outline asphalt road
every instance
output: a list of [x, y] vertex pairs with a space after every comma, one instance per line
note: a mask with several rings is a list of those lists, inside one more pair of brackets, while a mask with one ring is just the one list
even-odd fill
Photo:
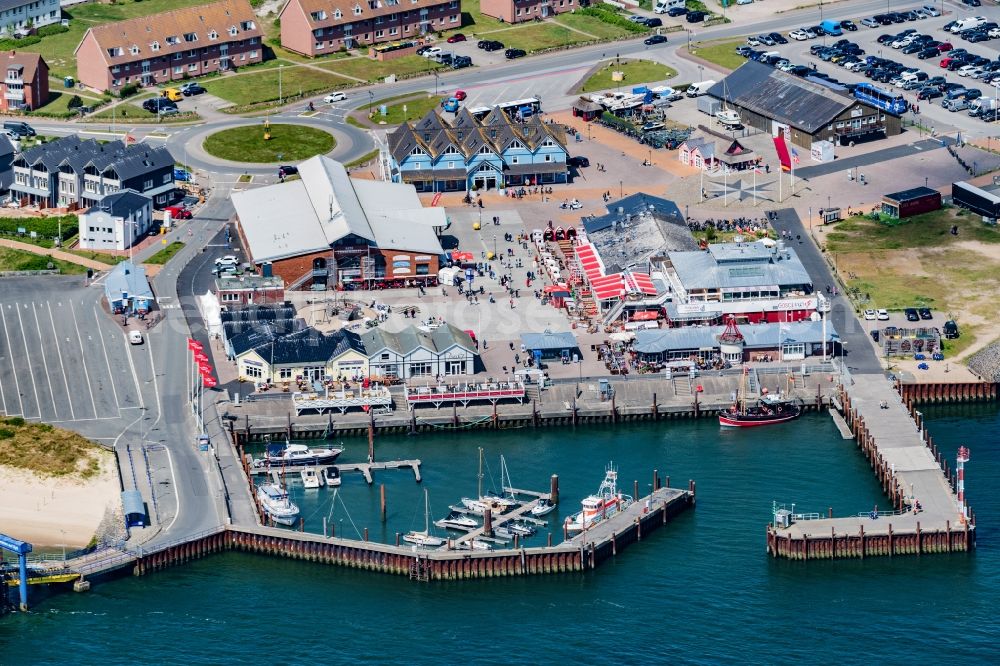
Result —
[[[867, 333], [862, 323], [856, 316], [849, 300], [842, 293], [835, 296], [827, 295], [832, 300], [829, 321], [837, 332], [844, 348], [844, 362], [854, 374], [878, 374], [883, 372], [882, 365], [867, 338]], [[837, 283], [826, 261], [814, 243], [809, 241], [807, 229], [793, 209], [778, 210], [778, 218], [771, 223], [777, 231], [790, 233], [794, 240], [790, 243], [812, 279], [815, 289], [826, 294], [826, 287]]]

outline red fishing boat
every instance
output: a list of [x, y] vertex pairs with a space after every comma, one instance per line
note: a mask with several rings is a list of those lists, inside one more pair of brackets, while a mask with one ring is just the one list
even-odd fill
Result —
[[784, 399], [780, 396], [768, 395], [764, 388], [764, 394], [754, 402], [749, 402], [746, 398], [747, 375], [749, 370], [745, 366], [743, 375], [743, 379], [737, 401], [729, 409], [719, 413], [720, 425], [728, 427], [753, 427], [777, 424], [793, 420], [799, 417], [803, 410], [801, 402], [792, 400]]

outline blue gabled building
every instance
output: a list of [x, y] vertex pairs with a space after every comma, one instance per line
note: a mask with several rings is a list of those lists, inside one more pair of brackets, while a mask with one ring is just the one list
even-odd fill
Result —
[[136, 265], [129, 261], [121, 261], [108, 274], [104, 282], [105, 294], [109, 307], [114, 314], [128, 313], [133, 314], [149, 312], [152, 307], [154, 296], [144, 268]]
[[565, 183], [568, 179], [566, 133], [563, 125], [544, 123], [536, 115], [520, 122], [496, 107], [479, 119], [463, 107], [449, 123], [434, 109], [418, 121], [403, 124], [388, 136], [394, 181], [415, 185], [418, 192], [442, 192], [502, 188], [511, 186]]

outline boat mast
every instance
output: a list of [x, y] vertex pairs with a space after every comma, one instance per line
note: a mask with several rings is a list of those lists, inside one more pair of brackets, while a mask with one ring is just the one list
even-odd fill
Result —
[[480, 499], [483, 497], [482, 489], [483, 473], [483, 448], [479, 446], [479, 460], [478, 483], [478, 491], [477, 498]]
[[429, 534], [429, 496], [427, 488], [425, 486], [425, 527], [424, 534]]

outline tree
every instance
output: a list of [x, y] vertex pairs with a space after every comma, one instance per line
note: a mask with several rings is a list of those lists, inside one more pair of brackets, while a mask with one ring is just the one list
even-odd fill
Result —
[[67, 107], [70, 109], [75, 109], [83, 106], [83, 102], [82, 98], [78, 95], [74, 94], [67, 103]]

